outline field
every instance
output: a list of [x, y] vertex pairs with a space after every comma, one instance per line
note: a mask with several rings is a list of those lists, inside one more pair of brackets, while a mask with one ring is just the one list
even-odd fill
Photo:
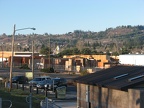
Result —
[[[11, 93], [8, 88], [5, 88], [1, 87], [0, 90], [0, 98], [2, 98], [2, 108], [9, 108], [10, 104], [11, 104], [10, 101], [12, 102], [12, 107], [10, 108], [27, 108], [29, 107], [29, 103], [26, 101], [26, 97], [28, 101], [30, 93], [26, 91], [22, 91], [21, 89], [13, 89], [12, 88]], [[43, 96], [45, 95], [37, 94], [32, 94], [32, 108], [40, 108], [40, 102], [42, 99], [43, 101], [45, 97]]]

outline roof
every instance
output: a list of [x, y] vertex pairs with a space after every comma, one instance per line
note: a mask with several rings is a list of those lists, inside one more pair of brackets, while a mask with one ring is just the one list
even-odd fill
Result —
[[14, 57], [31, 57], [31, 55], [14, 55]]
[[104, 69], [100, 71], [87, 75], [79, 77], [74, 79], [75, 82], [86, 84], [99, 86], [102, 87], [113, 88], [111, 89], [127, 90], [129, 88], [134, 87], [135, 85], [144, 83], [144, 66], [116, 66], [106, 69]]

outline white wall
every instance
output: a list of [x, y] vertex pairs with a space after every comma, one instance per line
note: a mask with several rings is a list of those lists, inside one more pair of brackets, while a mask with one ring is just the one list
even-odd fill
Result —
[[134, 65], [144, 65], [144, 55], [136, 54], [128, 54], [124, 55], [119, 55], [119, 63], [121, 64]]

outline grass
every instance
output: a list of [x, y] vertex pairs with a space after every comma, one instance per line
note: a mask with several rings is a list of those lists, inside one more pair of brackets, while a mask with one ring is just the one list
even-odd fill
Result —
[[[9, 108], [7, 107], [11, 104], [7, 101], [5, 100], [10, 100], [12, 103], [12, 107], [10, 108], [29, 108], [29, 103], [26, 102], [26, 97], [28, 97], [30, 93], [26, 91], [22, 91], [21, 89], [13, 89], [12, 88], [11, 93], [8, 88], [1, 87], [0, 90], [0, 96], [2, 99], [2, 108]], [[43, 101], [45, 97], [43, 96], [45, 95], [37, 94], [32, 94], [33, 98], [32, 96], [32, 108], [40, 108], [40, 102], [42, 99]]]

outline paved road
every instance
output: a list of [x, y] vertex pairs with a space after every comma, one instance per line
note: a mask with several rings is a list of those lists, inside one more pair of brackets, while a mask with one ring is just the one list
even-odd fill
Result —
[[[69, 79], [74, 78], [80, 76], [77, 74], [69, 74], [68, 72], [54, 73], [48, 73], [40, 72], [40, 70], [34, 70], [34, 74], [35, 76], [48, 75], [52, 77], [64, 77]], [[31, 70], [22, 69], [14, 68], [13, 67], [13, 71], [12, 74], [15, 75], [25, 75], [26, 72], [31, 72]], [[8, 76], [10, 73], [10, 69], [8, 68], [0, 68], [0, 76]]]

